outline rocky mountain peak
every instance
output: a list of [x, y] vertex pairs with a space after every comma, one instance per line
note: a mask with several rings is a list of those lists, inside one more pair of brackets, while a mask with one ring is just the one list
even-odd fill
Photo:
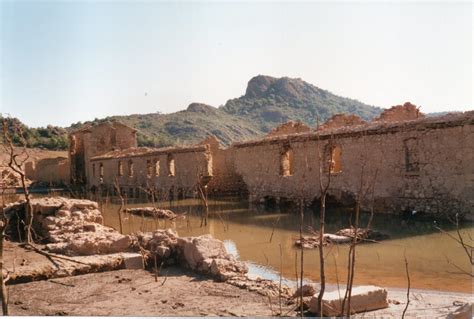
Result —
[[187, 107], [187, 111], [191, 112], [202, 113], [213, 113], [217, 110], [215, 108], [209, 105], [202, 103], [192, 103]]
[[261, 75], [260, 75], [253, 77], [248, 83], [245, 96], [245, 97], [250, 98], [258, 98], [263, 97], [272, 84], [277, 80], [276, 78], [269, 76]]

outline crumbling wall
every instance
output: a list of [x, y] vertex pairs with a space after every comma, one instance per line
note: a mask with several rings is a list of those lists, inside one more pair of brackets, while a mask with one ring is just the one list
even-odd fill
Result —
[[393, 106], [389, 109], [384, 110], [379, 117], [374, 120], [376, 121], [393, 122], [400, 121], [417, 120], [415, 119], [423, 118], [425, 115], [419, 111], [419, 108], [409, 102], [407, 102], [402, 105]]
[[[474, 218], [474, 133], [474, 114], [466, 114], [463, 121], [420, 122], [412, 126], [402, 126], [395, 128], [382, 126], [376, 129], [346, 132], [339, 134], [309, 134], [301, 136], [296, 135], [239, 144], [235, 144], [235, 167], [246, 183], [252, 199], [258, 200], [266, 197], [281, 198], [305, 198], [308, 202], [319, 197], [319, 157], [324, 158], [323, 167], [327, 173], [327, 165], [336, 165], [330, 162], [332, 148], [339, 147], [339, 171], [331, 173], [331, 186], [329, 192], [332, 196], [340, 200], [356, 197], [360, 192], [361, 178], [365, 189], [372, 186], [376, 175], [374, 190], [375, 204], [377, 212], [396, 213], [408, 210], [439, 215], [460, 213], [471, 219]], [[280, 170], [281, 151], [288, 147], [293, 151], [294, 173], [285, 177]], [[364, 201], [363, 205], [367, 209], [371, 201]]]
[[70, 179], [70, 167], [69, 160], [64, 157], [57, 157], [55, 158], [48, 158], [39, 160], [34, 163], [30, 162], [25, 165], [25, 172], [27, 177], [32, 180], [36, 182], [51, 184], [64, 184], [69, 183]]
[[343, 127], [349, 127], [353, 126], [366, 124], [367, 122], [362, 119], [358, 116], [353, 114], [336, 114], [333, 116], [323, 124], [316, 128], [320, 131], [335, 129]]
[[283, 135], [299, 133], [305, 133], [310, 131], [309, 127], [303, 123], [299, 121], [288, 121], [288, 122], [281, 125], [275, 128], [268, 133], [267, 136], [272, 136]]

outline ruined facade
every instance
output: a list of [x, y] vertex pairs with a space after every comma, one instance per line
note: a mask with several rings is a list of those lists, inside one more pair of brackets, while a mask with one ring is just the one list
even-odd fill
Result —
[[150, 148], [131, 148], [123, 150], [113, 151], [91, 158], [88, 164], [87, 175], [88, 184], [93, 189], [99, 189], [110, 194], [116, 193], [116, 185], [120, 188], [121, 192], [129, 198], [135, 198], [142, 197], [151, 191], [155, 192], [156, 199], [165, 199], [190, 197], [194, 195], [197, 185], [206, 184], [212, 176], [212, 158], [208, 144], [188, 147]]
[[[343, 126], [310, 133], [271, 137], [255, 141], [234, 144], [235, 153], [235, 167], [238, 174], [242, 176], [252, 199], [259, 200], [264, 198], [287, 199], [297, 199], [304, 198], [308, 203], [320, 197], [320, 179], [325, 186], [330, 178], [329, 195], [341, 202], [353, 202], [360, 197], [363, 208], [371, 207], [373, 195], [375, 210], [379, 212], [422, 212], [439, 215], [459, 213], [472, 219], [474, 214], [474, 112], [467, 112], [435, 118], [420, 118], [411, 121], [375, 122], [353, 128]], [[290, 150], [292, 155], [291, 163], [287, 164], [288, 157], [281, 156]], [[289, 165], [295, 169], [291, 172], [284, 172], [281, 167]]]
[[138, 197], [146, 188], [153, 187], [159, 190], [163, 198], [176, 198], [196, 195], [196, 186], [205, 184], [210, 194], [248, 194], [252, 202], [271, 198], [277, 200], [297, 200], [304, 199], [306, 203], [311, 203], [320, 197], [320, 182], [325, 186], [329, 181], [329, 195], [332, 200], [351, 205], [358, 200], [365, 209], [373, 207], [376, 212], [390, 213], [409, 212], [421, 212], [439, 215], [460, 214], [474, 220], [474, 112], [457, 113], [439, 117], [425, 117], [412, 103], [387, 109], [378, 119], [368, 123], [354, 116], [336, 115], [315, 130], [284, 134], [285, 128], [295, 125], [284, 125], [279, 134], [272, 134], [258, 140], [235, 143], [224, 150], [213, 136], [196, 146], [164, 148], [136, 148], [135, 131], [124, 126], [116, 126], [115, 131], [129, 139], [116, 150], [112, 150], [112, 143], [108, 144], [109, 151], [98, 155], [99, 148], [87, 149], [94, 133], [88, 132], [88, 144], [84, 132], [75, 140], [85, 165], [82, 173], [90, 188], [100, 188], [113, 192], [116, 178], [122, 191], [130, 197]]

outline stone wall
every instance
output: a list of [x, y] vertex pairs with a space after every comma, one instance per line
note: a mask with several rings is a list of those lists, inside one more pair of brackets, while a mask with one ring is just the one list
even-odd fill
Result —
[[208, 144], [212, 155], [212, 166], [213, 176], [208, 185], [209, 194], [214, 196], [231, 195], [241, 195], [246, 194], [246, 186], [241, 176], [235, 171], [234, 150], [233, 148], [222, 149], [218, 141], [215, 137], [209, 137], [200, 144]]
[[194, 197], [197, 184], [212, 177], [212, 156], [208, 145], [201, 145], [192, 147], [182, 148], [177, 147], [157, 149], [145, 148], [132, 148], [127, 150], [110, 152], [101, 156], [93, 157], [89, 164], [88, 173], [89, 187], [93, 189], [102, 189], [112, 195], [116, 178], [123, 192], [129, 197], [140, 197], [145, 195], [147, 190], [154, 188], [158, 190], [158, 199], [168, 199], [170, 195], [174, 198], [179, 197]]
[[68, 158], [62, 157], [57, 157], [55, 158], [51, 158], [41, 159], [35, 162], [30, 162], [26, 163], [25, 168], [25, 173], [27, 178], [36, 182], [45, 183], [55, 185], [61, 184], [65, 184], [69, 183], [70, 179], [70, 164]]
[[[368, 126], [363, 129], [338, 132], [316, 133], [283, 136], [251, 142], [234, 144], [235, 166], [237, 173], [241, 175], [247, 186], [252, 199], [258, 200], [265, 197], [297, 199], [303, 197], [309, 202], [319, 197], [319, 158], [322, 158], [323, 182], [326, 182], [329, 169], [333, 170], [329, 194], [342, 201], [352, 200], [358, 195], [374, 185], [375, 206], [377, 211], [390, 213], [405, 211], [415, 211], [436, 214], [452, 214], [458, 212], [473, 220], [474, 214], [474, 144], [474, 111], [462, 114], [434, 120], [411, 121], [407, 124]], [[292, 150], [294, 171], [291, 176], [281, 176], [281, 153], [288, 148]], [[369, 199], [362, 202], [366, 209], [369, 205]], [[337, 164], [334, 156], [338, 152]]]

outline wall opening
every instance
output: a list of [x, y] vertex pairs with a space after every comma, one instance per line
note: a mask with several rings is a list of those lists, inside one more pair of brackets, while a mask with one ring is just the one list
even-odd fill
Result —
[[151, 177], [153, 172], [152, 160], [151, 162], [151, 160], [147, 160], [146, 165], [147, 163], [147, 177]]
[[92, 164], [92, 174], [95, 179], [96, 176], [96, 169], [95, 164]]
[[175, 160], [173, 154], [168, 154], [168, 159], [167, 157], [168, 165], [168, 176], [175, 176]]
[[118, 161], [118, 176], [123, 176], [123, 165], [122, 161]]
[[331, 150], [330, 169], [330, 173], [332, 173], [333, 174], [342, 172], [341, 149], [341, 147], [339, 146], [333, 146]]
[[130, 177], [133, 177], [134, 175], [134, 164], [132, 160], [130, 159], [128, 162], [128, 172]]
[[104, 175], [104, 168], [103, 163], [100, 163], [99, 166], [99, 174], [102, 179]]
[[410, 138], [405, 140], [404, 141], [404, 148], [405, 164], [405, 168], [406, 172], [410, 173], [414, 173], [419, 172], [420, 169], [418, 151], [418, 142], [416, 138]]
[[292, 149], [289, 146], [284, 148], [284, 149], [280, 155], [280, 175], [283, 176], [290, 176], [294, 174], [294, 158]]
[[159, 176], [160, 174], [160, 161], [157, 159], [155, 159], [154, 164], [154, 174], [155, 176]]

